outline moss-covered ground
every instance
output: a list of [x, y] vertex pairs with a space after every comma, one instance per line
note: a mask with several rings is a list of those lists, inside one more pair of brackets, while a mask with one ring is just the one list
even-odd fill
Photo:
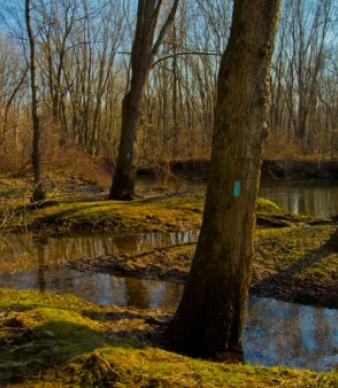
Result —
[[[281, 368], [266, 368], [193, 359], [162, 350], [160, 341], [163, 325], [157, 322], [169, 319], [164, 313], [131, 310], [115, 307], [100, 307], [69, 295], [39, 294], [35, 292], [0, 289], [0, 387], [209, 387], [338, 387], [338, 377], [336, 373], [317, 374], [312, 372]], [[198, 229], [201, 223], [204, 201], [204, 196], [161, 193], [146, 195], [128, 203], [105, 200], [106, 194], [90, 187], [61, 190], [53, 188], [48, 191], [48, 201], [38, 208], [29, 204], [29, 191], [24, 183], [0, 180], [1, 233], [30, 231], [40, 234], [58, 234], [72, 231], [119, 232], [169, 231]], [[338, 307], [338, 255], [325, 244], [336, 227], [333, 220], [319, 220], [286, 214], [272, 203], [261, 199], [257, 207], [258, 222], [252, 291], [260, 295], [277, 297], [284, 300]], [[113, 271], [123, 271], [133, 265], [135, 273], [141, 276], [184, 279], [189, 269], [195, 247], [193, 243], [144, 253], [138, 256], [108, 256], [99, 260], [92, 258], [73, 265], [87, 265], [86, 270], [107, 270], [107, 265], [118, 264]], [[152, 265], [152, 273], [147, 267], [148, 260]]]
[[[107, 200], [107, 193], [101, 193], [97, 187], [68, 186], [63, 190], [50, 187], [48, 191], [47, 200], [40, 207], [30, 204], [31, 193], [26, 185], [20, 181], [0, 179], [0, 213], [3, 220], [2, 231], [26, 231], [54, 233], [89, 230], [99, 232], [111, 231], [120, 232], [126, 232], [179, 231], [200, 228], [205, 198], [203, 195], [199, 195], [162, 192], [153, 193], [150, 195], [144, 194], [132, 202], [124, 202]], [[295, 217], [291, 218], [269, 200], [259, 199], [258, 207], [259, 222], [263, 225], [279, 225], [284, 226], [299, 220]]]
[[154, 196], [141, 198], [131, 202], [112, 201], [106, 200], [106, 195], [99, 194], [95, 195], [88, 195], [50, 196], [46, 202], [40, 207], [31, 205], [25, 195], [21, 198], [3, 196], [0, 205], [0, 211], [6, 220], [2, 230], [13, 231], [23, 231], [27, 230], [35, 232], [49, 231], [49, 233], [56, 232], [60, 233], [64, 232], [94, 230], [98, 232], [112, 231], [119, 232], [139, 232], [189, 230], [200, 226], [202, 212], [204, 200], [203, 196], [186, 196], [178, 194], [160, 193]]
[[0, 387], [46, 387], [174, 387], [338, 387], [338, 375], [334, 373], [317, 374], [313, 372], [277, 367], [268, 368], [193, 359], [163, 350], [157, 344], [157, 339], [162, 329], [150, 315], [143, 311], [135, 311], [114, 307], [100, 307], [69, 295], [59, 295], [41, 294], [31, 291], [16, 291], [0, 288]]

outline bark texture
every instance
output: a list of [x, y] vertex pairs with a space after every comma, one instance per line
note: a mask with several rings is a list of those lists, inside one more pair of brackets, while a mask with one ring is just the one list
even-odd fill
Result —
[[137, 133], [140, 115], [140, 108], [145, 85], [152, 66], [154, 57], [158, 51], [160, 45], [168, 29], [174, 20], [179, 0], [175, 0], [167, 18], [159, 33], [155, 43], [153, 42], [156, 28], [162, 5], [162, 0], [139, 0], [138, 6], [137, 23], [134, 41], [133, 42], [131, 58], [131, 69], [132, 73], [131, 80], [130, 89], [123, 99], [122, 108], [122, 120], [121, 135], [118, 156], [116, 167], [110, 192], [108, 199], [125, 200], [130, 200], [133, 198], [135, 189], [134, 184], [136, 170], [135, 166], [135, 162], [137, 154]]
[[29, 41], [30, 53], [30, 62], [29, 69], [30, 67], [31, 88], [32, 110], [33, 134], [33, 139], [31, 160], [32, 162], [34, 176], [35, 188], [32, 195], [31, 202], [36, 203], [43, 201], [46, 196], [45, 190], [43, 185], [40, 181], [40, 149], [39, 145], [41, 132], [40, 127], [40, 120], [38, 112], [38, 87], [36, 77], [36, 61], [35, 38], [31, 22], [30, 7], [31, 7], [30, 0], [25, 0], [25, 13], [26, 23]]
[[186, 283], [183, 296], [175, 316], [168, 328], [167, 335], [169, 346], [174, 350], [198, 356], [213, 355], [239, 346], [245, 315], [246, 304], [252, 269], [256, 198], [259, 185], [262, 147], [268, 134], [268, 125], [270, 94], [270, 64], [279, 16], [280, 0], [237, 0], [234, 4], [233, 18], [230, 38], [222, 59], [218, 78], [213, 147], [208, 182], [206, 202], [202, 227], [190, 274]]

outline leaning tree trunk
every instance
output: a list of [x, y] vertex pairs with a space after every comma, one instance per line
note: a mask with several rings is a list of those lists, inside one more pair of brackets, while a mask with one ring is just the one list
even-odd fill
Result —
[[123, 99], [122, 110], [122, 122], [120, 143], [118, 157], [116, 167], [110, 192], [108, 199], [125, 200], [131, 200], [134, 195], [135, 166], [137, 147], [137, 135], [140, 113], [140, 109], [144, 88], [150, 71], [153, 64], [153, 60], [170, 26], [174, 20], [179, 0], [174, 0], [168, 16], [158, 34], [155, 43], [153, 43], [156, 29], [162, 5], [162, 0], [139, 0], [138, 4], [137, 23], [135, 35], [132, 48], [131, 59], [131, 65], [132, 75], [130, 89]]
[[41, 175], [40, 168], [40, 149], [39, 145], [40, 139], [40, 121], [38, 111], [38, 88], [36, 78], [36, 53], [35, 49], [36, 47], [34, 34], [31, 23], [30, 8], [30, 0], [26, 0], [25, 5], [25, 13], [26, 23], [29, 41], [30, 53], [30, 63], [29, 67], [30, 69], [31, 87], [32, 109], [33, 135], [33, 140], [31, 160], [33, 168], [35, 187], [30, 201], [37, 204], [45, 199], [46, 195], [44, 187], [40, 180]]
[[230, 40], [222, 58], [218, 79], [213, 148], [209, 174], [205, 209], [200, 235], [191, 270], [186, 283], [183, 296], [175, 316], [166, 333], [170, 347], [178, 351], [199, 356], [210, 355], [236, 347], [240, 342], [252, 269], [253, 255], [253, 240], [255, 221], [255, 205], [259, 185], [262, 147], [268, 134], [268, 125], [270, 94], [270, 79], [269, 72], [281, 0], [235, 0]]

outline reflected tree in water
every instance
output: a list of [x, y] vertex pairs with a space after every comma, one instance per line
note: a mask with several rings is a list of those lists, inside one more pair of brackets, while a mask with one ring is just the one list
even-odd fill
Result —
[[37, 281], [39, 289], [41, 292], [45, 292], [47, 287], [46, 286], [46, 276], [45, 269], [46, 271], [45, 252], [45, 247], [46, 247], [48, 243], [48, 239], [47, 238], [39, 237], [39, 238], [35, 240], [37, 249], [38, 266], [37, 271]]
[[150, 308], [150, 300], [149, 291], [147, 287], [143, 283], [143, 282], [137, 279], [129, 278], [125, 277], [125, 282], [127, 305], [129, 307], [137, 308], [146, 310]]

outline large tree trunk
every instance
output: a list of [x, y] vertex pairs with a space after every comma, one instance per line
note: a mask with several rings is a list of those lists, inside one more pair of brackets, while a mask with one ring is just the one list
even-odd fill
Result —
[[176, 314], [167, 331], [168, 340], [174, 350], [196, 355], [211, 355], [236, 347], [240, 342], [252, 269], [253, 253], [253, 240], [255, 220], [255, 207], [260, 175], [262, 146], [268, 133], [268, 126], [270, 90], [270, 79], [269, 72], [281, 0], [236, 0], [234, 6], [233, 19], [229, 43], [222, 58], [218, 80], [213, 149], [209, 174], [205, 209], [201, 231], [191, 270], [185, 286], [184, 293]]

